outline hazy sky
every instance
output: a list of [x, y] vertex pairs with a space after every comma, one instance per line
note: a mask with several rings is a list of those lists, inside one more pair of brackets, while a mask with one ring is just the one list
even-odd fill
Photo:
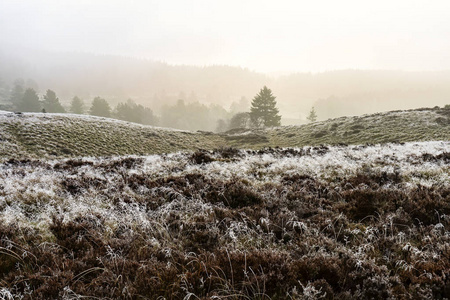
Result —
[[146, 1], [90, 0], [0, 0], [0, 42], [5, 44], [66, 51], [78, 51], [143, 57], [175, 64], [189, 64], [202, 65], [221, 64], [238, 65], [259, 71], [317, 71], [352, 68], [363, 69], [384, 69], [427, 70], [450, 69], [450, 0], [355, 0], [316, 0], [300, 1], [228, 0], [224, 1], [204, 0], [193, 1], [185, 0]]

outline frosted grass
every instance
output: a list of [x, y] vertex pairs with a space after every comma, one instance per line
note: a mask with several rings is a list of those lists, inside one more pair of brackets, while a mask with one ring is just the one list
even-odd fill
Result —
[[[414, 188], [419, 185], [428, 186], [450, 186], [450, 166], [439, 160], [423, 162], [422, 155], [427, 154], [435, 156], [450, 151], [450, 142], [444, 141], [363, 146], [330, 147], [323, 153], [315, 148], [308, 147], [295, 149], [307, 154], [301, 156], [283, 155], [276, 151], [259, 154], [253, 154], [240, 150], [239, 157], [228, 160], [220, 158], [218, 154], [208, 153], [216, 160], [207, 164], [195, 164], [190, 160], [191, 152], [180, 152], [166, 155], [136, 156], [126, 156], [132, 158], [142, 158], [144, 162], [140, 166], [113, 172], [102, 168], [102, 164], [119, 161], [125, 157], [101, 158], [84, 158], [80, 160], [86, 163], [93, 163], [68, 170], [55, 169], [55, 164], [67, 162], [67, 159], [63, 160], [40, 161], [34, 165], [11, 166], [6, 163], [0, 164], [0, 221], [6, 224], [16, 223], [22, 226], [36, 226], [44, 229], [51, 221], [51, 215], [63, 214], [66, 222], [80, 216], [100, 214], [105, 217], [108, 224], [122, 223], [130, 227], [139, 226], [146, 228], [153, 226], [152, 222], [164, 219], [171, 210], [183, 210], [186, 218], [198, 213], [208, 215], [212, 208], [198, 199], [187, 199], [181, 195], [176, 195], [175, 200], [164, 204], [158, 209], [149, 213], [147, 207], [133, 203], [127, 203], [120, 200], [128, 194], [133, 198], [133, 193], [125, 189], [123, 195], [113, 195], [121, 201], [114, 205], [103, 191], [91, 187], [78, 195], [69, 195], [62, 186], [63, 179], [75, 179], [82, 177], [86, 180], [107, 182], [104, 189], [113, 193], [114, 187], [121, 180], [123, 175], [138, 174], [152, 180], [194, 173], [202, 174], [206, 179], [215, 179], [226, 181], [236, 178], [247, 181], [254, 185], [260, 185], [269, 183], [278, 184], [284, 176], [296, 174], [308, 175], [328, 183], [332, 186], [339, 183], [339, 178], [347, 178], [362, 170], [368, 171], [374, 174], [397, 172], [407, 183], [398, 188]], [[169, 186], [165, 192], [169, 194], [174, 192]]]

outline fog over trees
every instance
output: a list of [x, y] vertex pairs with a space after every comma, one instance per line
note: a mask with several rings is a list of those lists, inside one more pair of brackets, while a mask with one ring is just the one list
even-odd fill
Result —
[[104, 99], [100, 97], [95, 97], [92, 102], [91, 107], [89, 111], [89, 114], [96, 116], [105, 117], [111, 117], [111, 108], [107, 101]]
[[[348, 115], [357, 115], [391, 110], [446, 105], [450, 98], [450, 71], [413, 72], [380, 70], [346, 70], [317, 73], [297, 73], [275, 76], [260, 73], [238, 67], [224, 66], [208, 66], [204, 67], [167, 64], [148, 60], [108, 55], [97, 55], [85, 53], [74, 53], [50, 52], [19, 49], [10, 52], [5, 48], [0, 51], [0, 109], [19, 110], [23, 108], [21, 96], [27, 88], [32, 88], [40, 98], [41, 105], [47, 88], [55, 93], [64, 110], [79, 113], [88, 113], [93, 99], [98, 96], [106, 101], [112, 111], [103, 115], [118, 117], [126, 107], [119, 106], [119, 111], [113, 111], [118, 105], [132, 99], [137, 107], [148, 109], [143, 123], [182, 129], [215, 131], [235, 127], [236, 119], [232, 121], [233, 116], [250, 111], [250, 101], [264, 85], [268, 85], [277, 97], [277, 107], [282, 117], [281, 124], [286, 125], [308, 123], [307, 118], [313, 105], [319, 120]], [[73, 106], [72, 100], [75, 96], [85, 101], [83, 108]], [[38, 111], [45, 107], [47, 112], [53, 112], [44, 105]], [[119, 117], [131, 121], [133, 117]]]
[[81, 99], [77, 96], [74, 96], [71, 102], [70, 111], [71, 112], [75, 114], [82, 114], [84, 113], [85, 105]]
[[47, 112], [54, 113], [64, 113], [66, 112], [64, 108], [62, 106], [59, 100], [60, 99], [56, 97], [56, 93], [55, 92], [51, 90], [47, 90], [46, 94], [43, 97], [42, 105], [44, 110]]
[[33, 112], [39, 112], [41, 108], [40, 107], [39, 97], [38, 96], [36, 92], [33, 88], [27, 88], [24, 93], [22, 97], [17, 105], [18, 110], [22, 111]]
[[118, 104], [112, 114], [116, 118], [122, 120], [143, 124], [148, 125], [154, 125], [158, 124], [158, 118], [154, 115], [152, 110], [149, 108], [139, 104], [136, 104], [133, 100], [129, 99], [126, 102]]

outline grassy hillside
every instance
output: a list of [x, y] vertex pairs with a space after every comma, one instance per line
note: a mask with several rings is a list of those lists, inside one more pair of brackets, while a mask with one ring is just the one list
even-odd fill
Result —
[[[0, 299], [365, 299], [444, 299], [450, 292], [448, 282], [450, 275], [450, 109], [423, 109], [335, 119], [297, 127], [293, 126], [261, 130], [236, 130], [223, 134], [177, 131], [88, 116], [69, 115], [0, 113]], [[219, 149], [212, 151], [178, 152], [185, 149]], [[120, 156], [124, 154], [146, 154], [176, 152], [145, 156]], [[378, 144], [374, 145], [347, 146], [342, 144]], [[230, 146], [250, 149], [239, 150], [223, 146]], [[92, 157], [64, 158], [73, 156], [96, 156]]]
[[22, 114], [4, 113], [0, 114], [0, 158], [22, 158], [86, 156], [107, 156], [133, 154], [137, 155], [169, 153], [181, 150], [212, 149], [230, 146], [240, 148], [258, 149], [265, 147], [300, 147], [308, 145], [331, 144], [352, 144], [444, 140], [450, 140], [450, 110], [436, 108], [382, 113], [357, 117], [346, 117], [300, 126], [289, 126], [263, 130], [236, 130], [223, 134], [181, 131], [159, 128], [103, 118], [89, 116], [54, 114]]
[[7, 157], [22, 158], [26, 157], [85, 156], [106, 156], [132, 154], [152, 154], [172, 152], [181, 150], [218, 147], [223, 139], [207, 133], [198, 133], [151, 127], [112, 119], [80, 115], [58, 114], [26, 113], [18, 115], [11, 113], [0, 114], [0, 157]]
[[269, 146], [290, 147], [301, 147], [309, 145], [330, 144], [371, 144], [393, 142], [405, 142], [439, 140], [450, 140], [450, 109], [425, 109], [401, 111], [397, 111], [352, 117], [345, 117], [299, 126], [288, 126], [256, 132], [244, 132], [224, 137], [232, 146], [249, 148]]

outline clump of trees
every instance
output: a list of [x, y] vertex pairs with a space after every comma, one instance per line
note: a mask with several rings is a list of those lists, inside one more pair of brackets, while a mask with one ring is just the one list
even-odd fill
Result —
[[23, 91], [23, 87], [16, 85], [11, 95], [11, 103], [14, 109], [19, 111], [30, 112], [40, 112], [41, 110], [45, 112], [56, 113], [64, 113], [66, 112], [59, 100], [55, 92], [51, 90], [47, 90], [46, 94], [43, 96], [43, 100], [41, 101], [35, 89], [33, 88], [28, 88]]
[[35, 82], [29, 79], [26, 84], [23, 79], [16, 79], [14, 83], [9, 95], [8, 104], [4, 107], [10, 110], [22, 111], [31, 112], [39, 112], [42, 108], [42, 104], [37, 93], [37, 86]]
[[93, 99], [89, 107], [78, 96], [74, 96], [66, 109], [62, 104], [54, 91], [49, 88], [40, 100], [37, 90], [37, 84], [29, 80], [26, 85], [23, 80], [16, 80], [13, 87], [9, 90], [9, 104], [0, 106], [0, 109], [16, 110], [26, 112], [34, 112], [63, 113], [68, 112], [76, 114], [88, 114], [97, 116], [114, 118], [131, 122], [188, 130], [198, 130], [222, 132], [236, 128], [255, 128], [279, 126], [281, 118], [274, 95], [270, 89], [264, 86], [250, 103], [244, 96], [231, 104], [229, 111], [217, 104], [204, 105], [191, 96], [187, 103], [182, 97], [173, 105], [168, 104], [159, 108], [159, 117], [154, 114], [153, 110], [135, 102], [131, 99], [119, 103], [114, 107], [105, 99], [98, 96]]
[[264, 86], [256, 96], [252, 99], [251, 105], [250, 112], [239, 112], [233, 115], [229, 122], [228, 130], [239, 128], [257, 128], [279, 126], [281, 125], [281, 117], [278, 109], [276, 106], [276, 97], [273, 95], [271, 90], [265, 86]]
[[[125, 102], [119, 103], [113, 110], [106, 100], [100, 97], [95, 97], [92, 102], [91, 109], [90, 107], [89, 114], [91, 115], [103, 117], [110, 117], [126, 121], [138, 123], [148, 125], [157, 125], [158, 119], [153, 113], [151, 109], [142, 105], [136, 103], [130, 99]], [[76, 108], [78, 107], [78, 100], [74, 98], [72, 101], [72, 106]]]
[[149, 108], [139, 104], [136, 104], [133, 100], [129, 99], [124, 103], [119, 103], [116, 107], [113, 113], [113, 117], [122, 120], [149, 125], [157, 125], [158, 121], [157, 117], [153, 113], [153, 111]]
[[229, 117], [229, 112], [221, 106], [215, 104], [207, 105], [201, 103], [197, 101], [188, 103], [181, 99], [179, 99], [175, 105], [164, 105], [161, 109], [161, 116], [160, 125], [164, 127], [170, 127], [179, 129], [192, 130], [219, 131], [223, 131], [227, 130], [226, 121]]
[[69, 112], [76, 114], [82, 114], [86, 113], [97, 116], [106, 117], [111, 117], [127, 121], [150, 125], [157, 125], [158, 119], [150, 108], [144, 106], [136, 103], [132, 99], [123, 103], [119, 103], [113, 110], [109, 103], [104, 98], [98, 97], [94, 98], [89, 109], [86, 109], [84, 102], [78, 96], [74, 96], [67, 110], [66, 110], [53, 90], [48, 89], [40, 100], [37, 90], [37, 86], [31, 79], [26, 85], [24, 80], [19, 79], [14, 82], [14, 84], [10, 91], [7, 103], [1, 105], [0, 109], [12, 110], [24, 112], [64, 113]]
[[64, 113], [66, 112], [64, 108], [53, 90], [48, 89], [42, 99], [41, 101], [37, 92], [37, 86], [32, 80], [28, 80], [27, 86], [23, 79], [17, 79], [14, 83], [13, 87], [11, 90], [9, 100], [9, 108], [12, 110], [27, 112], [39, 112], [41, 111], [55, 113]]

